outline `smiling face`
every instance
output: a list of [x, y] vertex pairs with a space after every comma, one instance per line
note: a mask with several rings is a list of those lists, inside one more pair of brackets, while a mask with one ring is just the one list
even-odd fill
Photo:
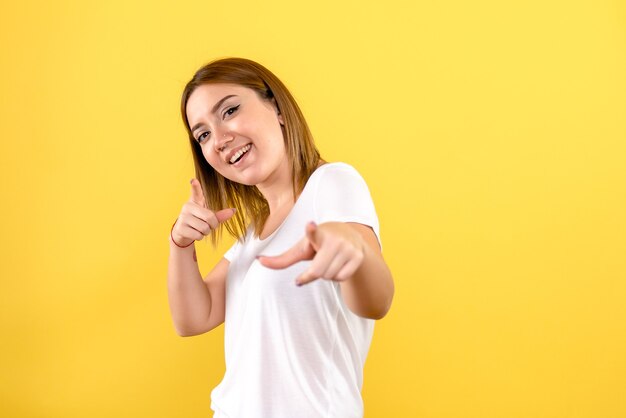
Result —
[[286, 153], [282, 126], [284, 122], [273, 100], [262, 99], [254, 90], [235, 84], [204, 84], [197, 87], [190, 95], [186, 107], [186, 114], [193, 137], [200, 145], [206, 161], [222, 176], [234, 182], [249, 185], [257, 185], [271, 181], [274, 177], [288, 174], [288, 159]]

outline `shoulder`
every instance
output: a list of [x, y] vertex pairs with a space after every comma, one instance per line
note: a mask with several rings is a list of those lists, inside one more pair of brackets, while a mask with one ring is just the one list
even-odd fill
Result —
[[340, 162], [322, 164], [314, 173], [315, 177], [312, 182], [312, 191], [317, 201], [317, 205], [321, 207], [326, 206], [332, 207], [336, 204], [341, 206], [345, 205], [356, 206], [371, 201], [371, 195], [368, 187], [364, 179], [358, 171], [352, 166], [346, 163]]
[[342, 162], [330, 162], [322, 165], [315, 171], [311, 177], [315, 177], [315, 181], [319, 184], [326, 185], [339, 183], [352, 182], [356, 181], [364, 184], [365, 181], [360, 173], [352, 165]]
[[374, 203], [369, 189], [363, 177], [353, 166], [342, 162], [326, 163], [318, 168], [313, 207], [316, 222], [320, 224], [326, 222], [347, 222], [363, 224], [372, 228], [379, 241], [379, 224]]
[[327, 173], [350, 172], [358, 174], [358, 171], [351, 165], [347, 163], [343, 162], [327, 162], [319, 167], [315, 170], [314, 174], [319, 172], [319, 174]]

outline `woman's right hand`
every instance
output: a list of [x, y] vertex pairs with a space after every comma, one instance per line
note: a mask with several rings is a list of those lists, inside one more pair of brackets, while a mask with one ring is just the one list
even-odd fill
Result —
[[217, 212], [212, 211], [206, 207], [206, 201], [200, 183], [196, 178], [191, 179], [191, 196], [188, 202], [184, 204], [176, 222], [172, 230], [172, 237], [179, 246], [186, 246], [197, 240], [201, 240], [219, 226], [219, 224], [231, 218], [235, 212], [234, 208], [223, 209]]

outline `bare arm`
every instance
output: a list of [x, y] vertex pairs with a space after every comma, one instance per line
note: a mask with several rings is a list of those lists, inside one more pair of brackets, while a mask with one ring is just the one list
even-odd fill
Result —
[[342, 297], [351, 311], [360, 316], [373, 319], [380, 319], [384, 317], [390, 308], [394, 293], [394, 285], [391, 273], [383, 258], [378, 241], [372, 229], [364, 225], [356, 223], [347, 223], [361, 235], [364, 241], [363, 252], [363, 260], [360, 266], [349, 279], [340, 282]]
[[235, 212], [234, 209], [226, 209], [214, 212], [207, 208], [206, 201], [200, 183], [195, 178], [191, 180], [191, 198], [184, 204], [180, 214], [173, 226], [169, 237], [170, 251], [168, 267], [168, 296], [170, 309], [176, 332], [181, 336], [189, 336], [201, 334], [210, 330], [221, 324], [224, 320], [225, 312], [225, 284], [229, 263], [226, 259], [221, 259], [203, 281], [198, 267], [195, 249], [195, 241], [200, 240], [210, 234], [223, 222], [231, 218]]
[[330, 222], [317, 225], [311, 223], [307, 225], [305, 237], [284, 253], [277, 256], [263, 256], [258, 259], [265, 267], [282, 269], [304, 260], [312, 260], [308, 269], [295, 280], [300, 285], [322, 278], [340, 282], [342, 297], [351, 311], [360, 316], [372, 319], [382, 319], [390, 308], [394, 292], [394, 285], [391, 273], [382, 256], [376, 235], [370, 227], [356, 223]]
[[203, 281], [195, 256], [195, 244], [186, 248], [177, 247], [170, 239], [170, 251], [168, 267], [168, 297], [170, 310], [177, 334], [181, 336], [189, 336], [198, 335], [209, 331], [223, 323], [225, 314], [225, 283], [229, 264], [228, 260], [222, 258]]

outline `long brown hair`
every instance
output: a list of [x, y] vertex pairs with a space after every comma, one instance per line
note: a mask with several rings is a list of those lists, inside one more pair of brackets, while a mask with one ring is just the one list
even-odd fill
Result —
[[253, 224], [255, 236], [259, 236], [269, 215], [269, 205], [256, 186], [250, 186], [234, 182], [222, 176], [210, 166], [203, 155], [201, 147], [192, 134], [186, 112], [187, 101], [196, 88], [205, 84], [230, 83], [249, 88], [255, 91], [262, 100], [274, 100], [284, 122], [283, 130], [286, 152], [292, 168], [293, 195], [295, 200], [320, 161], [320, 155], [313, 141], [313, 137], [302, 113], [294, 98], [283, 83], [271, 72], [261, 65], [251, 60], [240, 58], [225, 58], [212, 61], [200, 68], [184, 88], [181, 103], [181, 113], [191, 146], [196, 176], [201, 184], [208, 208], [214, 211], [233, 207], [237, 209], [236, 214], [211, 234], [211, 242], [216, 245], [221, 236], [223, 227], [233, 236], [238, 239], [245, 238], [247, 222]]

